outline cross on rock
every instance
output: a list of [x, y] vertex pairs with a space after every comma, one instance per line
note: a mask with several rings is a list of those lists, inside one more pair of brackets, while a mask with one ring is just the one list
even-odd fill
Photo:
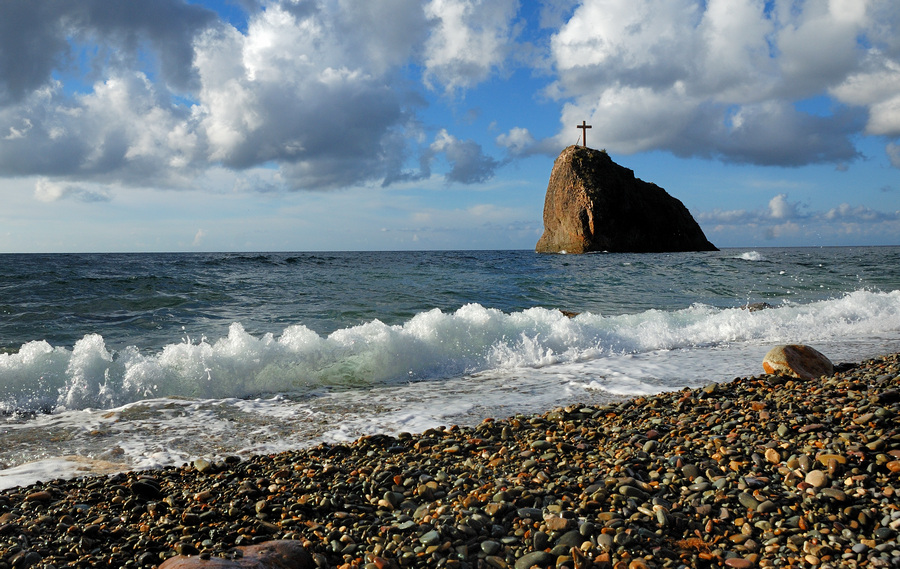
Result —
[[583, 119], [582, 125], [577, 125], [577, 128], [582, 129], [583, 132], [582, 137], [583, 146], [586, 147], [586, 130], [593, 127], [591, 125], [587, 125], [585, 121]]

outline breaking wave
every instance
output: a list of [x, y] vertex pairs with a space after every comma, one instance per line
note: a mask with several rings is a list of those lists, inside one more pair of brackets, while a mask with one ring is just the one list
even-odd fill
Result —
[[231, 324], [227, 336], [212, 340], [183, 338], [151, 353], [134, 345], [118, 351], [109, 349], [101, 335], [86, 334], [69, 349], [40, 341], [26, 342], [17, 352], [0, 354], [0, 409], [8, 413], [51, 411], [113, 407], [148, 398], [237, 398], [276, 393], [302, 393], [320, 389], [347, 388], [445, 379], [497, 368], [538, 367], [596, 359], [608, 355], [698, 347], [738, 342], [815, 342], [850, 337], [873, 336], [900, 330], [900, 290], [886, 293], [859, 290], [836, 299], [796, 305], [789, 304], [756, 312], [734, 308], [716, 308], [700, 304], [676, 311], [649, 310], [638, 314], [608, 316], [586, 313], [570, 318], [558, 311], [538, 308], [509, 313], [471, 303], [449, 314], [436, 309], [420, 313], [400, 325], [387, 325], [377, 320], [321, 335], [300, 324], [287, 327], [281, 334], [250, 335], [239, 322]]
[[736, 257], [737, 258], [742, 260], [755, 261], [763, 261], [767, 259], [763, 255], [756, 251], [748, 251], [750, 252], [745, 252]]

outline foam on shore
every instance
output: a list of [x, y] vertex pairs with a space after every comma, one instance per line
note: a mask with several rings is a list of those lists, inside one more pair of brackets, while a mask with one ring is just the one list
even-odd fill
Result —
[[[819, 380], [802, 381], [776, 376], [760, 376], [631, 399], [602, 406], [573, 405], [541, 414], [484, 421], [473, 427], [439, 427], [417, 434], [373, 435], [345, 444], [321, 444], [308, 449], [240, 460], [232, 458], [180, 467], [79, 480], [61, 480], [0, 492], [4, 531], [0, 532], [0, 560], [14, 566], [27, 562], [61, 565], [80, 556], [97, 561], [87, 546], [102, 552], [108, 565], [152, 565], [177, 554], [235, 557], [237, 546], [281, 540], [298, 540], [319, 566], [373, 565], [396, 568], [433, 564], [461, 569], [479, 567], [640, 566], [644, 567], [896, 566], [900, 561], [900, 513], [895, 507], [900, 475], [900, 353], [871, 360]], [[22, 546], [18, 529], [28, 527], [29, 540]]]
[[280, 393], [307, 393], [330, 388], [360, 388], [403, 384], [412, 381], [437, 381], [495, 370], [523, 371], [618, 356], [739, 344], [798, 342], [819, 343], [849, 338], [876, 338], [900, 334], [900, 291], [882, 293], [860, 290], [838, 298], [799, 305], [787, 303], [759, 312], [698, 304], [676, 311], [650, 310], [636, 314], [609, 316], [587, 313], [569, 319], [557, 310], [534, 308], [509, 314], [473, 303], [449, 314], [436, 309], [418, 314], [403, 324], [390, 326], [376, 320], [321, 336], [301, 324], [286, 327], [279, 337], [269, 333], [259, 337], [248, 334], [240, 323], [233, 323], [226, 337], [215, 339], [185, 337], [153, 353], [134, 345], [118, 351], [109, 349], [101, 335], [87, 334], [70, 349], [35, 340], [23, 345], [17, 353], [0, 353], [0, 412], [36, 412], [112, 408], [147, 399], [172, 397], [199, 399], [243, 398]]

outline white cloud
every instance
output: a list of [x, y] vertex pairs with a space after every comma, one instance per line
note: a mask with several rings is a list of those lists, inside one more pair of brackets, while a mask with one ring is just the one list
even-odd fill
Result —
[[66, 192], [66, 187], [60, 184], [44, 179], [40, 179], [36, 184], [34, 194], [36, 199], [45, 202], [51, 202], [60, 200]]
[[878, 102], [869, 106], [870, 116], [867, 127], [867, 132], [870, 134], [894, 137], [900, 136], [900, 95]]
[[624, 84], [632, 84], [635, 78], [625, 76], [617, 79], [616, 74], [629, 71], [639, 75], [642, 84], [669, 84], [687, 74], [691, 60], [674, 55], [689, 52], [692, 37], [681, 30], [695, 28], [701, 14], [692, 0], [640, 0], [636, 1], [604, 0], [585, 0], [572, 17], [552, 39], [552, 46], [557, 68], [564, 83], [575, 91], [593, 84], [620, 81]]
[[[698, 26], [694, 39], [699, 60], [697, 73], [689, 75], [686, 79], [698, 83], [697, 90], [714, 94], [710, 97], [717, 102], [734, 103], [751, 103], [761, 101], [773, 87], [771, 75], [773, 64], [770, 58], [768, 38], [773, 30], [773, 23], [765, 17], [762, 3], [752, 0], [734, 0], [729, 2], [716, 1], [710, 2]], [[681, 51], [681, 55], [690, 58], [691, 54]]]
[[878, 52], [873, 50], [868, 56], [861, 70], [857, 73], [850, 75], [840, 84], [831, 89], [830, 93], [843, 103], [867, 107], [869, 111], [869, 117], [866, 126], [866, 132], [873, 135], [900, 136], [900, 83], [900, 62], [888, 59]]
[[[139, 59], [149, 57], [164, 82], [179, 90], [190, 89], [195, 77], [190, 65], [193, 55], [192, 44], [196, 31], [214, 23], [215, 15], [205, 8], [176, 0], [159, 0], [137, 3], [113, 3], [103, 0], [81, 0], [61, 3], [50, 0], [31, 0], [27, 2], [5, 2], [0, 27], [0, 103], [21, 101], [31, 93], [50, 84], [53, 71], [66, 64], [78, 66], [78, 56], [93, 57], [88, 63], [93, 66], [133, 67]], [[82, 53], [72, 53], [85, 46], [90, 47]], [[103, 49], [92, 49], [99, 43]]]
[[425, 44], [425, 80], [427, 84], [441, 83], [447, 92], [470, 87], [486, 79], [494, 69], [501, 66], [512, 46], [512, 41], [516, 31], [512, 23], [518, 9], [518, 0], [431, 0], [425, 4], [425, 15], [434, 22], [431, 34]]
[[68, 199], [89, 203], [96, 202], [106, 202], [112, 200], [108, 190], [104, 188], [90, 187], [86, 185], [63, 183], [52, 181], [45, 178], [39, 178], [35, 185], [34, 196], [37, 200], [48, 203]]
[[697, 213], [695, 217], [699, 222], [713, 224], [728, 224], [730, 225], [750, 223], [759, 219], [758, 213], [742, 209], [730, 210], [725, 210], [716, 209], [709, 211]]
[[451, 135], [443, 128], [436, 137], [430, 148], [432, 154], [444, 154], [452, 167], [446, 176], [447, 181], [468, 184], [483, 182], [491, 178], [499, 164], [496, 160], [484, 154], [480, 145], [470, 140], [462, 141]]
[[825, 213], [824, 218], [830, 221], [855, 222], [864, 223], [875, 223], [883, 221], [893, 221], [900, 220], [900, 212], [893, 212], [889, 213], [877, 211], [865, 206], [852, 206], [846, 203], [843, 203]]
[[133, 72], [113, 76], [93, 86], [93, 92], [68, 98], [58, 83], [39, 90], [19, 103], [0, 109], [0, 124], [15, 124], [27, 117], [29, 128], [17, 130], [18, 135], [0, 140], [0, 172], [7, 175], [35, 175], [70, 176], [74, 179], [115, 180], [131, 183], [139, 181], [170, 185], [178, 175], [169, 169], [170, 162], [186, 155], [186, 160], [193, 160], [194, 149], [183, 138], [180, 145], [170, 145], [170, 135], [190, 119], [186, 112], [170, 107], [143, 73]]
[[517, 155], [526, 153], [533, 148], [536, 142], [534, 138], [531, 134], [528, 129], [519, 127], [514, 127], [507, 133], [496, 136], [496, 143], [500, 146], [507, 148], [511, 154]]
[[207, 33], [198, 41], [196, 65], [201, 79], [199, 114], [202, 132], [210, 144], [209, 158], [238, 169], [273, 161], [282, 165], [286, 179], [293, 188], [324, 188], [348, 185], [384, 175], [384, 168], [378, 166], [386, 151], [384, 144], [394, 128], [400, 128], [404, 117], [403, 93], [392, 89], [387, 77], [374, 75], [345, 57], [333, 33], [333, 23], [321, 12], [311, 12], [304, 19], [276, 6], [272, 6], [251, 20], [245, 35], [232, 28]]
[[[186, 187], [206, 169], [220, 165], [235, 170], [274, 165], [280, 170], [282, 187], [290, 189], [327, 189], [380, 181], [386, 184], [429, 177], [432, 154], [415, 113], [425, 105], [419, 86], [409, 81], [410, 66], [421, 62], [423, 78], [451, 90], [471, 87], [502, 66], [514, 29], [517, 1], [441, 0], [375, 0], [361, 4], [350, 0], [272, 1], [250, 13], [243, 32], [220, 20], [205, 9], [170, 0], [121, 8], [98, 0], [76, 0], [54, 14], [52, 2], [37, 0], [28, 9], [8, 11], [0, 25], [0, 175], [67, 176], [79, 180]], [[470, 184], [493, 175], [493, 163], [474, 142], [459, 142], [445, 149], [452, 167], [446, 179]], [[95, 82], [76, 93], [51, 77], [55, 70], [78, 74], [78, 56], [94, 67]], [[29, 65], [6, 55], [24, 51]]]
[[696, 218], [704, 223], [726, 226], [756, 225], [767, 226], [789, 224], [796, 227], [800, 223], [812, 227], [838, 222], [847, 223], [875, 223], [900, 221], [900, 212], [881, 212], [862, 205], [855, 206], [845, 203], [825, 211], [813, 211], [806, 213], [801, 212], [802, 203], [789, 201], [787, 194], [779, 194], [770, 199], [765, 210], [715, 210], [699, 213]]
[[[552, 151], [578, 140], [575, 125], [586, 119], [594, 125], [588, 140], [620, 154], [654, 150], [746, 163], [788, 166], [827, 162], [846, 165], [861, 155], [853, 145], [860, 132], [886, 137], [892, 164], [900, 164], [896, 141], [900, 134], [900, 10], [894, 0], [763, 1], [759, 0], [556, 0], [522, 11], [518, 0], [299, 0], [242, 1], [248, 12], [246, 26], [234, 27], [203, 7], [177, 0], [121, 5], [103, 0], [74, 0], [63, 5], [47, 0], [10, 4], [0, 24], [0, 176], [42, 176], [71, 182], [189, 188], [215, 167], [238, 171], [266, 168], [277, 171], [277, 179], [238, 185], [268, 190], [323, 189], [429, 180], [436, 155], [447, 158], [446, 181], [470, 184], [488, 180], [502, 163], [486, 155], [479, 141], [450, 133], [455, 126], [435, 123], [426, 95], [429, 88], [456, 95], [527, 61], [541, 80], [554, 73], [546, 92], [560, 102], [561, 132], [553, 139], [534, 140], [534, 131], [519, 125], [494, 138], [511, 158]], [[798, 101], [826, 95], [839, 104], [812, 114], [798, 110]], [[457, 117], [475, 116], [471, 109], [450, 109]], [[560, 26], [554, 33], [534, 28]]]
[[787, 201], [787, 194], [779, 194], [772, 198], [768, 205], [770, 218], [779, 220], [794, 219], [802, 217], [799, 212], [799, 203]]
[[697, 219], [705, 223], [724, 225], [765, 224], [773, 221], [782, 222], [799, 220], [811, 217], [801, 213], [802, 203], [789, 201], [787, 194], [782, 193], [772, 197], [764, 210], [748, 210], [744, 209], [726, 210], [716, 209], [696, 214]]
[[32, 126], [31, 120], [27, 118], [22, 118], [22, 127], [17, 129], [14, 125], [9, 127], [9, 134], [5, 138], [5, 140], [14, 140], [24, 138], [31, 129], [33, 125]]
[[194, 237], [192, 244], [195, 247], [200, 245], [204, 240], [206, 236], [206, 231], [202, 229], [198, 229]]
[[372, 0], [365, 2], [354, 0], [340, 0], [335, 4], [324, 4], [324, 10], [330, 7], [335, 23], [335, 30], [346, 59], [365, 62], [365, 67], [378, 74], [391, 72], [400, 66], [406, 65], [417, 53], [431, 29], [421, 0]]
[[807, 96], [837, 83], [854, 70], [861, 55], [857, 42], [859, 34], [864, 31], [867, 23], [865, 0], [832, 0], [828, 2], [807, 2], [798, 10], [784, 2], [777, 5], [778, 28], [775, 39], [778, 51], [780, 68], [783, 80], [780, 87], [794, 96]]
[[697, 213], [696, 218], [709, 238], [719, 246], [751, 246], [778, 239], [784, 244], [808, 245], [818, 243], [833, 244], [870, 243], [893, 243], [900, 228], [900, 211], [878, 211], [865, 206], [844, 203], [825, 211], [811, 210], [801, 203], [789, 201], [787, 194], [778, 194], [772, 198], [763, 209], [714, 210]]
[[[894, 103], [900, 78], [900, 44], [884, 23], [886, 16], [900, 21], [900, 7], [890, 0], [832, 0], [828, 2], [765, 2], [750, 0], [583, 0], [567, 22], [552, 38], [550, 47], [558, 79], [546, 90], [550, 96], [566, 100], [556, 147], [572, 143], [574, 125], [584, 119], [592, 121], [595, 144], [622, 153], [664, 149], [680, 156], [718, 157], [726, 161], [784, 166], [826, 162], [845, 163], [859, 157], [853, 138], [866, 126], [868, 133], [895, 136], [900, 130], [900, 104]], [[807, 113], [797, 109], [797, 101], [830, 94], [851, 107]]]

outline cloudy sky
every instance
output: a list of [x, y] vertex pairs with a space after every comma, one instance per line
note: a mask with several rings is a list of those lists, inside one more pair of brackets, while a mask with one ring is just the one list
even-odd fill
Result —
[[0, 23], [0, 252], [486, 249], [533, 248], [541, 232], [543, 200], [553, 160], [565, 146], [579, 142], [581, 120], [591, 123], [587, 143], [682, 200], [717, 246], [900, 244], [900, 4], [895, 0], [181, 0], [126, 2], [115, 0], [1, 0]]

